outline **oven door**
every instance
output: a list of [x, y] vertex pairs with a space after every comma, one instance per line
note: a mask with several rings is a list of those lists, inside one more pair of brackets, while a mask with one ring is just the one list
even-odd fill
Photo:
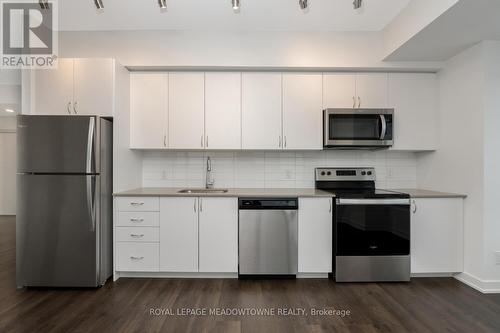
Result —
[[364, 147], [380, 147], [391, 146], [393, 143], [393, 110], [383, 109], [328, 109], [324, 111], [324, 147], [349, 147], [353, 146]]
[[398, 256], [410, 254], [410, 199], [337, 199], [336, 203], [335, 220], [335, 241], [334, 256]]

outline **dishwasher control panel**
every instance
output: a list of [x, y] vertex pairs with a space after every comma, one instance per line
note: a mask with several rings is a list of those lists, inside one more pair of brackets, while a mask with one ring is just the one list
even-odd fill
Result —
[[298, 198], [239, 198], [239, 210], [265, 210], [269, 209], [290, 210], [298, 210]]

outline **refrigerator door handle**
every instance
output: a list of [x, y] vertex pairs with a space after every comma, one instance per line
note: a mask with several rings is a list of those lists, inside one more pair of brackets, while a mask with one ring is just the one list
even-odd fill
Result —
[[91, 223], [91, 231], [94, 232], [96, 227], [95, 214], [95, 206], [94, 202], [95, 200], [95, 193], [94, 195], [95, 188], [95, 184], [96, 176], [87, 176], [86, 182], [87, 192], [87, 201], [88, 211]]
[[87, 142], [87, 149], [86, 168], [86, 172], [88, 173], [92, 173], [93, 171], [92, 169], [93, 151], [94, 134], [95, 128], [95, 117], [90, 117], [89, 120], [89, 128]]

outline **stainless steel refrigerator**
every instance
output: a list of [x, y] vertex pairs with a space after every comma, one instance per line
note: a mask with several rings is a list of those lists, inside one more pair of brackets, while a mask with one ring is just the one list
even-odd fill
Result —
[[93, 116], [50, 116], [22, 115], [18, 118], [17, 130], [18, 150], [18, 193], [16, 225], [16, 234], [17, 286], [66, 287], [94, 287], [103, 285], [112, 273], [112, 120]]

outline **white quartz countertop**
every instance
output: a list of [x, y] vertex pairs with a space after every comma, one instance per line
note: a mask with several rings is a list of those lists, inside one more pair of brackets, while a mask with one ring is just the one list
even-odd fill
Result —
[[286, 188], [229, 188], [227, 192], [223, 193], [219, 192], [213, 193], [180, 193], [178, 192], [184, 188], [162, 188], [140, 188], [114, 193], [114, 196], [120, 197], [135, 196], [149, 196], [170, 197], [174, 196], [177, 197], [181, 196], [186, 197], [332, 197], [332, 194], [324, 191], [313, 188], [296, 188], [292, 189]]
[[[203, 193], [178, 193], [185, 188], [179, 188], [147, 187], [145, 188], [138, 188], [114, 193], [114, 196], [120, 197], [141, 196], [174, 197], [331, 197], [335, 196], [331, 193], [313, 188], [229, 188], [227, 192]], [[413, 198], [465, 198], [467, 195], [461, 194], [444, 192], [421, 189], [391, 189], [395, 191], [408, 194]]]

